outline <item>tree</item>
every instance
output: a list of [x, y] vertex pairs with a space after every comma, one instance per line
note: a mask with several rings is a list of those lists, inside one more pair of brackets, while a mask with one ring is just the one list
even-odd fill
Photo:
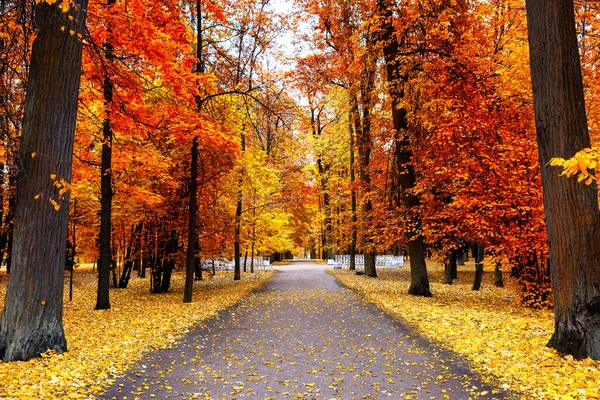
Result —
[[378, 7], [381, 14], [380, 39], [383, 44], [383, 53], [386, 64], [386, 71], [392, 110], [392, 116], [395, 132], [394, 138], [397, 187], [395, 189], [399, 191], [398, 198], [409, 215], [406, 222], [406, 232], [411, 270], [411, 284], [409, 290], [409, 294], [421, 296], [431, 296], [425, 260], [425, 252], [424, 239], [421, 229], [421, 218], [418, 210], [420, 203], [418, 196], [412, 192], [416, 183], [415, 169], [412, 164], [412, 153], [410, 139], [408, 133], [407, 109], [401, 106], [401, 102], [404, 96], [404, 91], [401, 85], [404, 78], [401, 74], [400, 49], [400, 45], [394, 33], [391, 4], [385, 0], [378, 0]]
[[50, 349], [63, 353], [67, 348], [62, 322], [63, 286], [69, 198], [67, 189], [71, 176], [71, 163], [80, 79], [82, 47], [81, 35], [86, 15], [87, 0], [82, 0], [72, 7], [65, 1], [50, 4], [42, 1], [34, 7], [37, 36], [32, 46], [31, 65], [25, 107], [20, 155], [22, 166], [17, 192], [12, 270], [0, 324], [0, 354], [5, 361], [28, 360]]
[[[99, 247], [98, 272], [98, 283], [97, 300], [95, 310], [110, 309], [109, 285], [111, 264], [114, 263], [111, 248], [111, 241], [112, 229], [111, 229], [113, 189], [112, 180], [112, 161], [113, 129], [110, 114], [110, 109], [114, 94], [114, 85], [107, 71], [105, 74], [102, 85], [103, 89], [104, 103], [106, 110], [106, 115], [103, 122], [103, 134], [101, 154], [101, 166], [100, 170], [101, 178], [101, 194], [100, 201], [101, 205], [100, 218]], [[114, 60], [113, 44], [111, 42], [111, 26], [107, 30], [107, 38], [103, 45], [106, 59], [110, 65]], [[109, 10], [116, 0], [108, 0], [106, 6]]]
[[563, 353], [568, 353], [577, 358], [591, 357], [600, 360], [600, 216], [597, 187], [594, 182], [588, 186], [579, 185], [573, 180], [563, 179], [547, 167], [552, 157], [569, 157], [580, 149], [590, 147], [575, 23], [573, 0], [528, 0], [526, 4], [531, 63], [531, 72], [539, 157], [542, 168], [542, 181], [549, 250], [549, 259], [554, 291], [555, 331], [548, 345]]

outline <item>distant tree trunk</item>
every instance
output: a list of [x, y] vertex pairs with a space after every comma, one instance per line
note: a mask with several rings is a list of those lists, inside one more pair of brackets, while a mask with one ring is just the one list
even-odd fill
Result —
[[483, 268], [484, 250], [484, 246], [479, 243], [475, 243], [475, 269], [474, 282], [471, 290], [480, 290], [483, 274]]
[[456, 274], [457, 266], [457, 262], [459, 255], [459, 250], [453, 250], [448, 257], [448, 261], [446, 262], [445, 267], [444, 284], [452, 284]]
[[399, 199], [398, 203], [402, 203], [409, 214], [406, 224], [406, 233], [408, 250], [411, 269], [411, 283], [408, 293], [412, 295], [425, 296], [431, 296], [425, 258], [425, 249], [421, 226], [421, 219], [418, 209], [421, 201], [412, 191], [416, 183], [416, 178], [414, 168], [412, 164], [412, 152], [407, 131], [408, 127], [407, 110], [401, 106], [401, 100], [404, 96], [404, 91], [399, 87], [400, 81], [399, 46], [395, 33], [393, 23], [392, 6], [389, 0], [378, 0], [378, 7], [381, 14], [380, 27], [380, 40], [383, 44], [383, 52], [386, 64], [387, 79], [392, 109], [392, 115], [395, 132], [395, 166]]
[[[80, 0], [78, 8], [72, 8], [67, 14], [61, 11], [58, 3], [50, 5], [44, 2], [39, 3], [34, 7], [37, 35], [33, 44], [27, 94], [25, 103], [20, 155], [22, 170], [18, 180], [13, 253], [14, 264], [8, 284], [0, 325], [0, 357], [5, 361], [28, 360], [50, 349], [63, 353], [67, 348], [62, 322], [65, 252], [68, 229], [68, 195], [61, 198], [50, 175], [55, 174], [67, 181], [71, 180], [71, 161], [77, 110], [81, 69], [82, 41], [69, 33], [70, 28], [82, 33], [86, 18], [87, 0]], [[67, 30], [61, 31], [61, 26], [67, 26]], [[56, 202], [57, 211], [50, 200]]]
[[[372, 248], [373, 240], [369, 227], [372, 220], [372, 203], [368, 195], [372, 191], [371, 184], [370, 170], [369, 169], [372, 149], [371, 128], [371, 110], [373, 103], [373, 96], [375, 81], [376, 62], [373, 54], [366, 53], [364, 57], [364, 68], [360, 85], [360, 99], [361, 109], [360, 124], [356, 137], [359, 159], [359, 177], [365, 192], [362, 208], [363, 220], [365, 224], [365, 228], [363, 232], [363, 245], [364, 267], [365, 275], [369, 277], [377, 277], [375, 261], [375, 253]], [[373, 38], [367, 38], [368, 43], [372, 45]]]
[[126, 250], [125, 259], [121, 276], [118, 285], [119, 288], [127, 288], [130, 279], [134, 264], [134, 259], [135, 255], [139, 252], [140, 246], [140, 237], [142, 233], [142, 227], [143, 225], [140, 221], [134, 230], [132, 225], [132, 232], [129, 245]]
[[542, 175], [545, 217], [548, 237], [550, 267], [554, 295], [555, 331], [548, 345], [561, 353], [568, 353], [579, 359], [585, 358], [600, 359], [600, 216], [596, 182], [589, 185], [578, 184], [575, 179], [566, 179], [547, 165], [552, 157], [571, 158], [579, 149], [591, 147], [587, 124], [573, 4], [573, 0], [526, 0], [533, 94], [539, 158]]
[[501, 267], [501, 263], [497, 260], [495, 264], [494, 279], [494, 286], [499, 287], [504, 287], [503, 278]]
[[[240, 264], [241, 252], [240, 245], [241, 237], [240, 239], [241, 223], [242, 212], [243, 202], [242, 181], [242, 177], [240, 174], [239, 180], [239, 184], [238, 195], [235, 218], [234, 237], [234, 280], [241, 280], [241, 268]], [[241, 134], [241, 148], [242, 154], [245, 150], [245, 136], [243, 132]]]
[[352, 226], [351, 241], [349, 253], [350, 261], [349, 269], [354, 271], [356, 268], [356, 256], [357, 234], [357, 218], [356, 214], [357, 210], [357, 206], [356, 189], [354, 188], [355, 178], [355, 150], [354, 131], [353, 127], [356, 123], [354, 122], [358, 112], [357, 107], [356, 98], [354, 95], [351, 104], [351, 109], [348, 116], [349, 120], [350, 146], [350, 181], [352, 186], [351, 193], [351, 209], [352, 215], [351, 220]]
[[162, 277], [160, 287], [160, 292], [165, 293], [169, 291], [171, 280], [172, 273], [176, 263], [175, 264], [174, 254], [177, 253], [178, 242], [177, 237], [177, 233], [175, 230], [171, 230], [170, 234], [166, 242], [164, 250], [164, 256], [162, 272]]
[[468, 252], [463, 249], [462, 248], [459, 252], [459, 254], [457, 260], [457, 266], [464, 266], [466, 261], [468, 261]]
[[194, 274], [196, 267], [196, 251], [195, 247], [197, 239], [196, 227], [197, 209], [197, 187], [198, 141], [196, 136], [193, 139], [191, 154], [191, 161], [190, 182], [189, 189], [190, 193], [189, 204], [188, 229], [188, 241], [186, 263], [186, 274], [183, 303], [189, 303], [192, 301]]
[[251, 257], [250, 272], [253, 273], [254, 273], [254, 267], [255, 249], [255, 241], [256, 235], [255, 237], [256, 231], [255, 224], [253, 227], [253, 239], [251, 245]]
[[[113, 84], [111, 78], [107, 74], [104, 78], [103, 87], [104, 105], [106, 112], [106, 116], [103, 122], [103, 137], [101, 153], [101, 194], [100, 229], [99, 238], [100, 244], [98, 264], [98, 281], [97, 298], [95, 310], [110, 309], [109, 289], [110, 285], [111, 257], [111, 236], [112, 198], [113, 194], [112, 181], [112, 143], [113, 135], [109, 109], [113, 99]], [[110, 64], [114, 60], [113, 47], [109, 38], [103, 45], [105, 56]], [[115, 3], [116, 0], [107, 0], [106, 7], [108, 8]], [[109, 34], [110, 37], [110, 28], [108, 28]], [[114, 264], [112, 268], [117, 268]]]

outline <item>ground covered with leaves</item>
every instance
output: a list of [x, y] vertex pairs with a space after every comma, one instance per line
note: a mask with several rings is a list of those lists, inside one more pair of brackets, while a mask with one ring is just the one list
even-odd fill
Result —
[[[243, 274], [241, 281], [233, 282], [232, 273], [219, 273], [215, 278], [194, 283], [194, 302], [186, 304], [182, 303], [184, 280], [183, 273], [174, 273], [170, 293], [151, 294], [148, 280], [132, 278], [127, 289], [111, 289], [111, 310], [94, 311], [96, 296], [96, 273], [75, 271], [73, 301], [68, 301], [68, 284], [65, 285], [64, 327], [68, 345], [68, 352], [61, 354], [46, 353], [40, 358], [26, 362], [0, 363], [0, 398], [85, 398], [100, 392], [113, 381], [112, 377], [119, 375], [130, 367], [148, 351], [172, 346], [194, 325], [215, 315], [260, 287], [272, 276], [272, 271]], [[0, 308], [3, 304], [6, 288], [6, 276], [2, 276], [0, 284]]]
[[430, 269], [430, 281], [433, 298], [412, 297], [407, 294], [410, 283], [410, 268], [378, 270], [379, 277], [375, 279], [357, 275], [350, 271], [336, 270], [330, 271], [341, 283], [357, 292], [393, 316], [414, 328], [419, 334], [456, 352], [472, 363], [475, 369], [491, 379], [500, 381], [503, 388], [522, 393], [524, 398], [563, 399], [600, 399], [600, 362], [590, 360], [576, 361], [570, 356], [562, 357], [553, 350], [545, 347], [553, 331], [553, 313], [547, 310], [532, 310], [521, 306], [513, 288], [498, 288], [493, 286], [493, 273], [486, 273], [481, 291], [471, 291], [474, 271], [473, 266], [459, 267], [459, 279], [452, 285], [443, 285], [443, 269], [438, 266]]

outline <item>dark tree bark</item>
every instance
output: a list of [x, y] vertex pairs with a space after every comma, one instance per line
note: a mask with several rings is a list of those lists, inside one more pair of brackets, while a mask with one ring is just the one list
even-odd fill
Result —
[[[113, 135], [112, 126], [110, 118], [109, 108], [113, 100], [113, 83], [107, 72], [104, 78], [103, 87], [104, 105], [107, 115], [103, 122], [103, 139], [101, 153], [101, 200], [99, 243], [98, 276], [97, 300], [95, 310], [110, 309], [110, 300], [109, 295], [111, 266], [112, 262], [111, 245], [111, 238], [112, 230], [111, 226], [113, 189], [112, 184], [112, 145]], [[106, 60], [110, 63], [114, 60], [113, 47], [109, 39], [103, 44]], [[114, 4], [116, 0], [107, 0], [106, 8]], [[113, 264], [112, 268], [117, 268]]]
[[[371, 185], [370, 166], [372, 147], [371, 130], [372, 126], [371, 121], [371, 111], [373, 104], [373, 97], [375, 81], [376, 60], [373, 54], [368, 50], [364, 56], [364, 61], [362, 77], [360, 84], [360, 111], [358, 115], [360, 120], [356, 134], [356, 139], [358, 154], [359, 179], [364, 189], [364, 199], [362, 203], [362, 217], [366, 228], [363, 232], [363, 244], [364, 272], [367, 277], [377, 277], [375, 261], [376, 256], [375, 252], [372, 248], [373, 240], [368, 228], [372, 220], [372, 203], [368, 194], [372, 191]], [[373, 37], [367, 37], [367, 47], [371, 49], [374, 45]]]
[[9, 177], [9, 186], [12, 190], [10, 193], [8, 201], [8, 209], [5, 221], [5, 226], [7, 238], [6, 265], [7, 273], [11, 273], [12, 259], [12, 251], [14, 239], [14, 215], [16, 203], [16, 190], [17, 174], [16, 167], [10, 168]]
[[351, 219], [352, 227], [351, 240], [349, 253], [350, 261], [349, 269], [354, 271], [356, 268], [356, 256], [357, 234], [357, 218], [356, 214], [357, 208], [357, 204], [356, 191], [354, 187], [355, 179], [355, 142], [354, 138], [355, 132], [354, 128], [357, 122], [355, 122], [358, 117], [357, 102], [354, 95], [351, 101], [351, 109], [348, 116], [349, 120], [350, 148], [350, 181], [352, 186], [351, 193], [351, 211], [352, 215]]
[[588, 186], [577, 183], [575, 179], [566, 179], [547, 165], [552, 157], [570, 158], [579, 150], [590, 146], [576, 33], [573, 0], [527, 0], [526, 5], [537, 140], [542, 177], [544, 204], [549, 250], [549, 261], [554, 294], [555, 331], [548, 345], [561, 353], [568, 353], [579, 359], [589, 357], [600, 360], [600, 213], [598, 207], [597, 186], [594, 182]]
[[186, 263], [186, 276], [183, 303], [189, 303], [192, 301], [194, 274], [196, 267], [196, 244], [197, 236], [196, 229], [197, 207], [197, 180], [198, 158], [198, 142], [195, 136], [192, 143], [191, 158], [190, 184], [189, 188], [190, 192], [188, 226], [188, 241]]
[[499, 287], [504, 287], [503, 276], [501, 268], [501, 264], [498, 260], [495, 265], [494, 276], [494, 286]]
[[[13, 256], [14, 263], [9, 281], [0, 326], [0, 356], [5, 361], [28, 360], [50, 349], [60, 352], [66, 351], [67, 346], [62, 323], [65, 251], [67, 241], [69, 200], [68, 195], [61, 198], [49, 175], [55, 174], [67, 181], [71, 180], [71, 159], [72, 155], [81, 67], [82, 43], [77, 36], [68, 34], [70, 29], [82, 33], [86, 14], [87, 0], [80, 0], [77, 7], [64, 14], [57, 3], [52, 5], [42, 2], [35, 6], [35, 19], [37, 35], [32, 48], [30, 73], [24, 114], [21, 153], [22, 170], [18, 179]], [[56, 201], [60, 209], [55, 210], [49, 199]], [[73, 20], [68, 20], [68, 15], [74, 16]], [[61, 31], [61, 26], [68, 26], [65, 30]]]
[[399, 197], [398, 203], [402, 203], [407, 210], [406, 235], [411, 271], [411, 283], [408, 293], [413, 295], [426, 296], [431, 296], [425, 258], [425, 251], [424, 240], [421, 230], [421, 218], [418, 212], [420, 201], [418, 197], [412, 193], [416, 180], [415, 172], [412, 163], [412, 152], [408, 132], [407, 110], [400, 105], [400, 101], [404, 96], [403, 90], [399, 87], [401, 78], [399, 67], [399, 44], [394, 33], [392, 7], [389, 0], [378, 0], [378, 7], [381, 14], [380, 25], [380, 40], [383, 45], [383, 52], [386, 64], [386, 72], [392, 109], [393, 123], [396, 135], [395, 142], [395, 166], [397, 177], [397, 186]]
[[474, 284], [473, 282], [472, 290], [480, 290], [483, 274], [483, 267], [484, 251], [484, 247], [481, 243], [476, 243], [474, 251], [475, 261], [476, 262], [475, 267]]
[[[234, 237], [234, 280], [241, 280], [241, 269], [240, 262], [241, 254], [240, 243], [241, 239], [240, 237], [242, 212], [243, 202], [242, 181], [242, 177], [240, 175], [239, 180], [238, 198], [237, 201], [235, 218]], [[245, 149], [245, 136], [243, 132], [241, 134], [241, 150], [243, 155]]]
[[132, 225], [132, 232], [130, 242], [128, 247], [127, 247], [124, 264], [123, 265], [123, 270], [118, 284], [118, 288], [127, 288], [135, 262], [135, 256], [139, 253], [140, 249], [140, 237], [142, 233], [142, 227], [143, 225], [140, 221], [134, 230]]
[[459, 250], [453, 250], [448, 257], [448, 260], [445, 266], [444, 284], [452, 284], [454, 279], [457, 274], [457, 263], [459, 255]]

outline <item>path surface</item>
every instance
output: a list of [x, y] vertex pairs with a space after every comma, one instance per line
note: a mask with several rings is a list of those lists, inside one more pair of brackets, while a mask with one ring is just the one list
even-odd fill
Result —
[[363, 301], [349, 290], [341, 288], [331, 276], [324, 271], [325, 267], [311, 262], [295, 262], [285, 267], [260, 291], [191, 332], [172, 349], [153, 353], [139, 363], [125, 376], [119, 379], [102, 398], [129, 398], [188, 399], [197, 398], [256, 399], [279, 398], [354, 399], [385, 398], [450, 399], [487, 398], [511, 398], [506, 392], [493, 393], [493, 388], [483, 383], [452, 353], [434, 348], [373, 306]]

